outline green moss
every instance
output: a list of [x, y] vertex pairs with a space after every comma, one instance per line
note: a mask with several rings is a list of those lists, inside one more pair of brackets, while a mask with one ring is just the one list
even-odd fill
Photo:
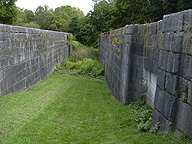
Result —
[[143, 34], [147, 33], [146, 32], [146, 24], [144, 24]]
[[118, 60], [121, 60], [122, 58], [121, 54], [120, 56], [117, 56]]
[[187, 49], [190, 42], [191, 44], [192, 40], [192, 33], [187, 40], [186, 42], [186, 46], [184, 50], [185, 53], [187, 53]]
[[39, 45], [43, 45], [43, 43], [41, 42], [39, 42]]
[[159, 41], [159, 48], [161, 51], [162, 39], [163, 33], [161, 31]]
[[111, 41], [112, 34], [110, 32], [109, 41], [110, 43]]
[[126, 25], [123, 30], [122, 35], [125, 35], [126, 33]]

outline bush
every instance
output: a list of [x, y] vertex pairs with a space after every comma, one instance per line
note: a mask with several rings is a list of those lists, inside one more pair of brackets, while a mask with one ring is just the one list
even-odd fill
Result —
[[80, 74], [82, 75], [86, 75], [94, 77], [99, 77], [104, 76], [104, 69], [100, 63], [99, 62], [99, 61], [94, 60], [85, 58], [81, 61], [76, 62], [72, 62], [68, 60], [65, 61], [64, 64], [61, 64], [67, 69], [74, 70]]
[[83, 62], [80, 68], [79, 69], [79, 73], [85, 75], [85, 74], [88, 75], [97, 77], [99, 76], [103, 76], [104, 74], [104, 69], [100, 63], [98, 62], [100, 61], [94, 61], [91, 59], [84, 58], [83, 61]]
[[28, 22], [30, 23], [26, 23], [21, 26], [25, 27], [34, 28], [39, 29], [41, 27], [35, 22]]
[[77, 51], [78, 48], [80, 44], [78, 41], [72, 41], [72, 45], [73, 51]]

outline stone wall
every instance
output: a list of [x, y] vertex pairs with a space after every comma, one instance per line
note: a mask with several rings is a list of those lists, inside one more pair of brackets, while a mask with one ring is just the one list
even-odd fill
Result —
[[153, 127], [160, 121], [160, 130], [164, 132], [173, 130], [179, 133], [184, 132], [188, 137], [192, 138], [192, 63], [192, 10], [187, 10], [185, 11], [168, 15], [165, 15], [162, 21], [147, 24], [133, 25], [128, 25], [122, 28], [102, 34], [100, 36], [100, 61], [105, 65], [105, 77], [108, 85], [114, 96], [121, 102], [125, 103], [136, 102], [140, 102], [144, 100], [154, 108], [152, 126]]
[[31, 86], [35, 84], [51, 74], [52, 70], [56, 68], [56, 64], [61, 62], [68, 57], [72, 50], [72, 46], [67, 44], [67, 41], [69, 41], [67, 33], [50, 31], [28, 28], [15, 26], [5, 25], [0, 24], [0, 90], [1, 96], [8, 94], [15, 91], [23, 91], [27, 89]]

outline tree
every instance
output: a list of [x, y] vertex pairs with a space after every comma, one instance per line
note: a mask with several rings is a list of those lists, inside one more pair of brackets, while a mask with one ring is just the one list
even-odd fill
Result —
[[25, 14], [23, 9], [19, 8], [18, 8], [16, 20], [14, 21], [13, 25], [22, 26], [22, 24], [26, 23], [25, 22], [24, 17], [25, 19]]
[[179, 0], [163, 0], [163, 7], [166, 15], [167, 14], [174, 13], [178, 11], [177, 9], [178, 1]]
[[35, 20], [35, 16], [33, 12], [31, 10], [27, 10], [27, 8], [24, 12], [25, 14], [25, 18], [24, 19], [26, 23], [29, 23]]
[[143, 10], [145, 17], [145, 22], [154, 22], [159, 20], [163, 18], [163, 16], [165, 13], [163, 6], [163, 0], [149, 0], [151, 1], [147, 1]]
[[190, 0], [178, 0], [178, 9], [179, 11], [186, 10], [192, 8], [192, 1]]
[[59, 31], [68, 31], [68, 25], [67, 21], [57, 16], [52, 13], [52, 15], [50, 21], [50, 25], [48, 26], [48, 30]]
[[16, 0], [0, 0], [0, 23], [5, 24], [14, 24], [12, 23], [16, 20], [17, 14], [17, 8], [15, 4]]
[[49, 25], [50, 27], [52, 16], [53, 18], [53, 14], [49, 10], [48, 6], [45, 5], [44, 7], [42, 6], [38, 6], [35, 11], [35, 20], [42, 30], [43, 29], [48, 29]]

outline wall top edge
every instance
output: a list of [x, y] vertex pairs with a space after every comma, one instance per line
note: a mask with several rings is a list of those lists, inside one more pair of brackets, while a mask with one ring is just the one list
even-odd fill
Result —
[[53, 33], [64, 34], [68, 35], [66, 34], [70, 34], [72, 33], [63, 32], [48, 30], [38, 29], [26, 27], [19, 26], [9, 25], [4, 24], [0, 24], [0, 32], [10, 32], [25, 33], [35, 33], [42, 32]]
[[192, 11], [192, 9], [187, 9], [189, 10], [186, 10], [179, 12], [168, 14], [163, 16], [163, 18], [168, 18], [174, 16], [175, 16], [186, 13], [191, 13]]

